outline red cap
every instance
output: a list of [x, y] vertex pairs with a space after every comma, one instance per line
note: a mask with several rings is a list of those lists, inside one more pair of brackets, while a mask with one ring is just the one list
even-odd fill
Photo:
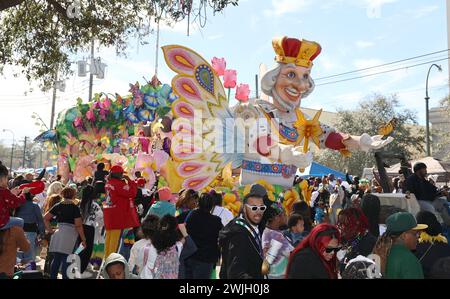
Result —
[[124, 173], [124, 171], [122, 167], [118, 165], [116, 165], [114, 166], [110, 169], [111, 174], [112, 173]]
[[30, 190], [29, 192], [34, 195], [40, 194], [41, 193], [45, 190], [45, 186], [44, 182], [40, 181], [36, 181], [34, 182], [20, 185], [19, 189], [30, 188]]

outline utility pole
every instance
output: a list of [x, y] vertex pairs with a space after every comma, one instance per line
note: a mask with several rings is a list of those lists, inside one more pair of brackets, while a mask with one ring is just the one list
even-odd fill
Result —
[[426, 144], [427, 156], [430, 157], [431, 155], [431, 147], [430, 136], [429, 117], [429, 102], [430, 96], [429, 98], [428, 88], [429, 76], [431, 71], [433, 67], [436, 67], [440, 72], [442, 71], [442, 67], [441, 66], [436, 64], [432, 64], [429, 69], [427, 74], [426, 85], [426, 94], [425, 98], [426, 106]]
[[26, 151], [27, 139], [29, 137], [25, 136], [24, 143], [23, 158], [23, 168], [25, 168]]
[[91, 100], [92, 98], [93, 80], [93, 76], [94, 76], [92, 71], [92, 67], [95, 67], [94, 58], [94, 39], [92, 39], [91, 42], [91, 62], [90, 69], [89, 86], [89, 95], [88, 100]]
[[58, 79], [58, 71], [56, 70], [53, 86], [53, 96], [52, 101], [51, 116], [50, 125], [50, 129], [53, 129], [54, 119], [55, 112], [56, 96], [57, 95], [56, 90], [56, 86]]
[[10, 165], [10, 171], [12, 174], [13, 165], [14, 149], [14, 140], [11, 147]]
[[256, 99], [260, 98], [259, 97], [259, 92], [258, 87], [259, 89], [258, 84], [258, 76], [256, 73], [255, 78], [255, 83]]

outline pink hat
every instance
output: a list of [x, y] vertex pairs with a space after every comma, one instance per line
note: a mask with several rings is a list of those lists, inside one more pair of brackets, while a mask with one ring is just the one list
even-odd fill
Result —
[[170, 201], [172, 198], [172, 193], [169, 187], [163, 187], [158, 190], [159, 200], [162, 201]]

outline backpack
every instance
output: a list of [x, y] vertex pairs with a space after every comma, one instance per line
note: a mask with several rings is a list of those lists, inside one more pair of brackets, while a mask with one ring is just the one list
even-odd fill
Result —
[[177, 244], [173, 245], [173, 246], [158, 254], [154, 262], [148, 260], [149, 247], [146, 247], [144, 251], [144, 268], [141, 274], [141, 278], [165, 279], [177, 279], [179, 270], [179, 258]]

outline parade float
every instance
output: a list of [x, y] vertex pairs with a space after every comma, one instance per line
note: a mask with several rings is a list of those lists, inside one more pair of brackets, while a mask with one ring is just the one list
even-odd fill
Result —
[[[297, 169], [304, 169], [312, 163], [311, 145], [338, 151], [346, 157], [354, 150], [368, 150], [381, 148], [392, 141], [392, 137], [362, 135], [356, 136], [340, 132], [319, 122], [320, 112], [312, 116], [304, 115], [300, 108], [301, 101], [314, 91], [314, 81], [311, 75], [314, 60], [319, 56], [321, 49], [319, 43], [293, 38], [283, 37], [273, 39], [276, 65], [261, 78], [261, 90], [270, 100], [257, 99], [252, 103], [248, 102], [248, 86], [236, 86], [236, 71], [227, 70], [223, 59], [214, 58], [211, 64], [191, 49], [176, 44], [162, 47], [167, 65], [176, 73], [170, 85], [160, 83], [157, 79], [142, 85], [130, 83], [130, 94], [126, 96], [99, 93], [87, 103], [78, 100], [76, 106], [60, 113], [55, 129], [37, 137], [38, 141], [54, 141], [58, 150], [58, 172], [67, 181], [81, 182], [93, 173], [96, 162], [104, 162], [108, 165], [121, 164], [130, 175], [139, 169], [151, 186], [155, 181], [155, 171], [163, 184], [168, 185], [175, 194], [181, 189], [208, 190], [212, 188], [224, 192], [224, 203], [235, 215], [240, 209], [240, 198], [249, 192], [251, 183], [261, 183], [268, 191], [268, 195], [271, 200], [282, 198], [284, 207], [289, 211], [293, 203], [301, 198], [308, 201], [312, 192], [311, 187], [304, 183], [292, 188]], [[236, 88], [237, 105], [230, 107], [230, 88]], [[235, 169], [239, 169], [239, 176], [233, 175]]]

